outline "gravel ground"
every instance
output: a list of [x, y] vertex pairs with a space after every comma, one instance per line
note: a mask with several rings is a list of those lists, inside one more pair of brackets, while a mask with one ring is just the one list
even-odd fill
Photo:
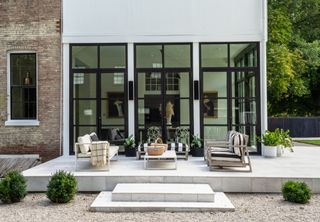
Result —
[[320, 195], [313, 196], [311, 202], [305, 205], [294, 204], [283, 201], [282, 196], [278, 194], [227, 194], [237, 209], [235, 212], [220, 213], [179, 213], [161, 212], [139, 213], [96, 213], [88, 211], [89, 206], [93, 201], [97, 194], [79, 194], [74, 201], [68, 204], [53, 204], [46, 198], [45, 194], [29, 194], [22, 202], [10, 205], [5, 205], [0, 203], [0, 221], [6, 222], [17, 221], [84, 221], [122, 221], [156, 221], [160, 222], [183, 221], [230, 221], [234, 222], [243, 221], [300, 221], [320, 221]]

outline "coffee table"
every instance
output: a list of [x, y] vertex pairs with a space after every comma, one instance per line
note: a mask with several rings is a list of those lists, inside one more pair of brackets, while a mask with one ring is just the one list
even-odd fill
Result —
[[167, 151], [160, 155], [148, 155], [147, 152], [144, 156], [144, 168], [147, 169], [159, 170], [160, 169], [177, 169], [177, 156], [175, 151]]

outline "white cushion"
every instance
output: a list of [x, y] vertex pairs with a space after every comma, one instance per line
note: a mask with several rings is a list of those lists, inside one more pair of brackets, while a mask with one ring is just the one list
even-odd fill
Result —
[[86, 154], [88, 153], [91, 147], [91, 140], [90, 135], [87, 134], [83, 136], [78, 138], [78, 141], [80, 148], [81, 153]]

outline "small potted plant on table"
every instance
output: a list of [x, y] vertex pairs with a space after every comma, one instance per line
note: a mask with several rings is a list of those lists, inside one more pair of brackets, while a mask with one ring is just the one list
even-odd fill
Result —
[[204, 155], [204, 150], [202, 146], [202, 141], [199, 136], [193, 135], [192, 138], [191, 147], [192, 151], [192, 155], [196, 157], [203, 157]]
[[135, 140], [133, 136], [134, 135], [130, 135], [129, 137], [125, 139], [124, 145], [125, 151], [125, 156], [129, 157], [133, 157], [136, 156]]

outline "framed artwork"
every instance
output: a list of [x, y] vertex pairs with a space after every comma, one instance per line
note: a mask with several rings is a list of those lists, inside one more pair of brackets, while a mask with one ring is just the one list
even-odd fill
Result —
[[218, 99], [217, 101], [218, 96], [218, 92], [204, 92], [203, 95], [203, 113], [205, 118], [218, 118]]
[[107, 105], [108, 117], [111, 118], [123, 118], [124, 116], [124, 93], [120, 92], [108, 92], [107, 95], [109, 99]]

